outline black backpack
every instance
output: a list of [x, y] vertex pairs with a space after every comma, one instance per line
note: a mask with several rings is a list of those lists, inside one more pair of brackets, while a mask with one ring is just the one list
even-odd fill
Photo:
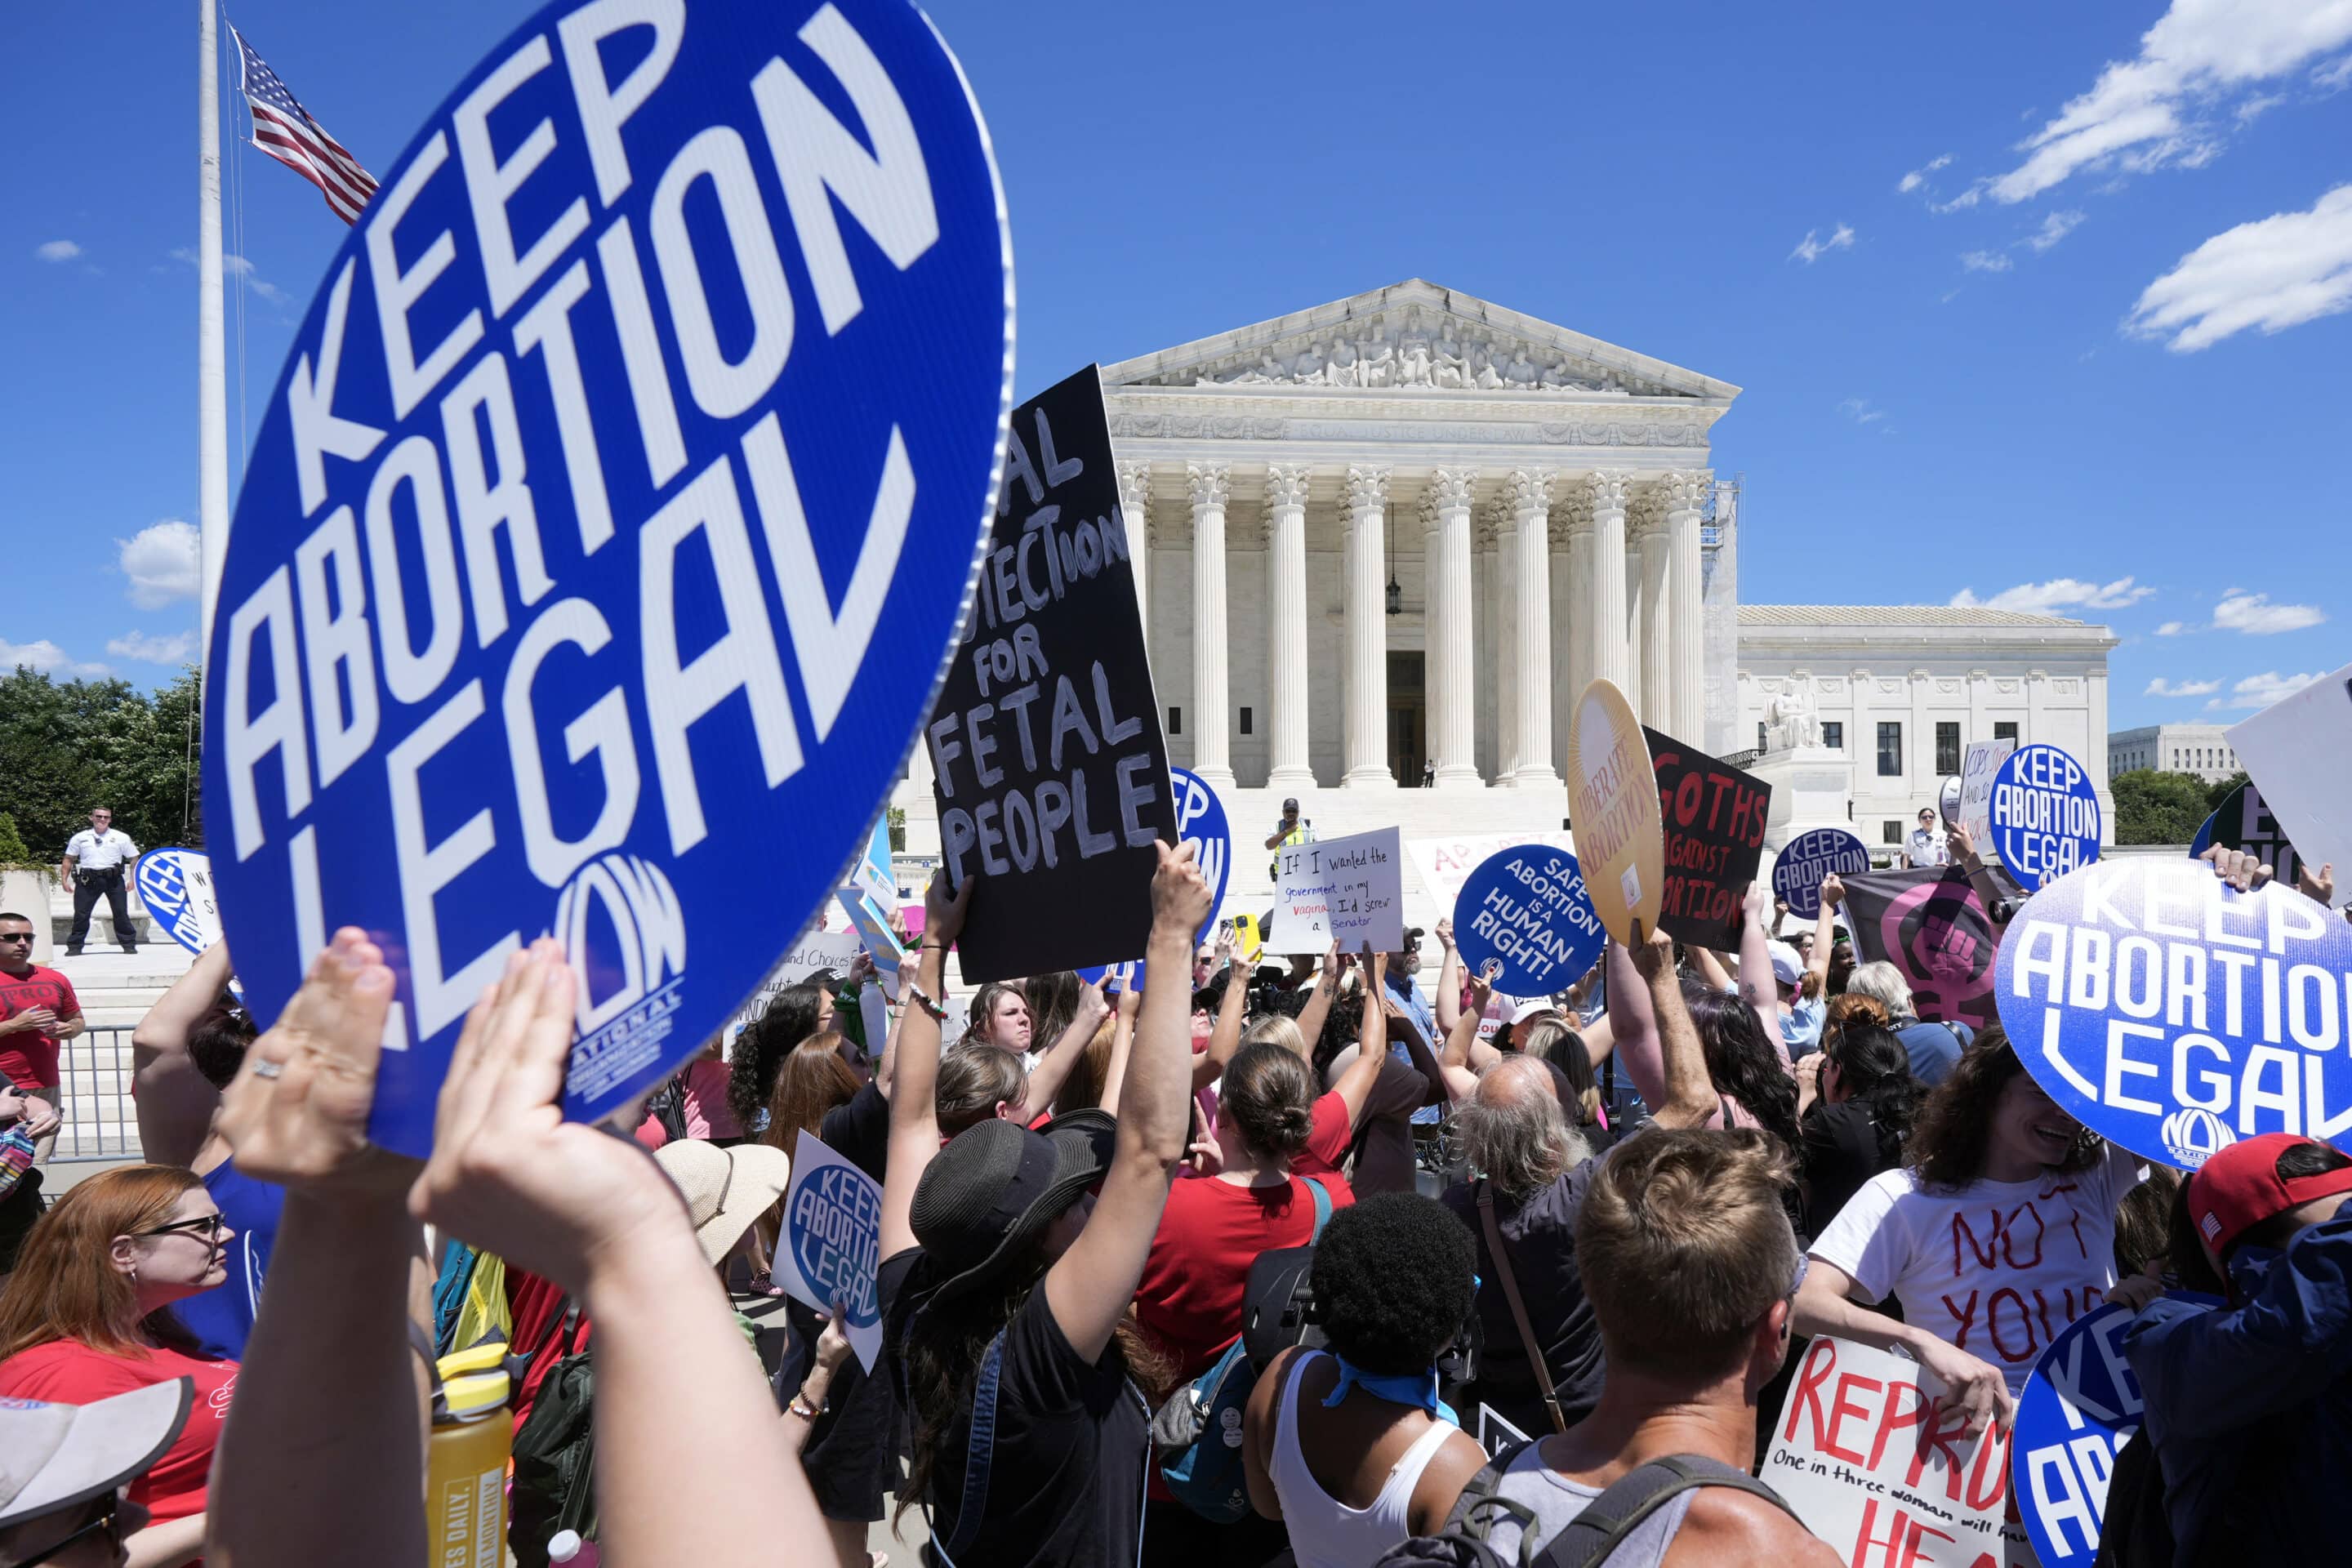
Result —
[[[1378, 1558], [1375, 1568], [1599, 1568], [1642, 1521], [1675, 1496], [1697, 1488], [1720, 1485], [1761, 1498], [1795, 1517], [1784, 1500], [1769, 1487], [1741, 1469], [1696, 1455], [1672, 1456], [1643, 1464], [1607, 1488], [1570, 1524], [1532, 1553], [1526, 1548], [1524, 1533], [1536, 1521], [1532, 1510], [1496, 1494], [1502, 1477], [1527, 1445], [1520, 1443], [1504, 1450], [1466, 1485], [1439, 1535], [1409, 1539]], [[1487, 1542], [1497, 1518], [1516, 1519], [1524, 1537], [1516, 1560], [1507, 1560]]]
[[589, 1350], [574, 1348], [580, 1315], [578, 1306], [568, 1300], [560, 1303], [547, 1335], [528, 1358], [530, 1364], [550, 1355], [559, 1359], [538, 1387], [535, 1401], [512, 1443], [513, 1473], [509, 1500], [509, 1546], [519, 1568], [546, 1568], [548, 1542], [567, 1528], [590, 1542], [599, 1534], [594, 1488], [593, 1405], [593, 1370]]

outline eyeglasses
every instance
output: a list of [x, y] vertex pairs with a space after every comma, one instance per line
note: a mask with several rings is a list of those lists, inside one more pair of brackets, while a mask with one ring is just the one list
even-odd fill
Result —
[[36, 1568], [39, 1564], [49, 1563], [93, 1534], [103, 1531], [119, 1541], [118, 1514], [121, 1495], [117, 1489], [96, 1500], [97, 1514], [69, 1534], [46, 1549], [18, 1561], [18, 1568]]
[[175, 1234], [185, 1234], [199, 1237], [209, 1241], [217, 1241], [226, 1226], [226, 1216], [216, 1211], [210, 1214], [194, 1216], [131, 1234], [138, 1237], [158, 1237]]
[[34, 934], [28, 931], [25, 932], [0, 932], [0, 942], [22, 942], [30, 945], [34, 941]]

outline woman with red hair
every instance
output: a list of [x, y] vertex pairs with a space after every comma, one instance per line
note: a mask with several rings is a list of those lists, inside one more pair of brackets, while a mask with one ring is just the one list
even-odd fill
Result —
[[168, 1568], [192, 1560], [202, 1551], [208, 1474], [236, 1380], [237, 1363], [206, 1356], [169, 1309], [172, 1304], [224, 1283], [226, 1244], [235, 1237], [200, 1178], [184, 1168], [138, 1164], [100, 1173], [67, 1192], [28, 1234], [0, 1301], [0, 1395], [80, 1405], [158, 1383], [190, 1377], [195, 1394], [188, 1421], [177, 1439], [129, 1489], [130, 1499], [148, 1510], [153, 1522], [124, 1542], [131, 1568]]

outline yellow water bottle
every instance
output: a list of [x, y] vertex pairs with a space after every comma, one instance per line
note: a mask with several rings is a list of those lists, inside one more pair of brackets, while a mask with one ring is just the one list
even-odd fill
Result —
[[503, 1363], [509, 1346], [492, 1341], [439, 1359], [427, 1460], [428, 1515], [435, 1562], [443, 1568], [503, 1568], [507, 1559], [507, 1476], [513, 1428], [508, 1406], [510, 1381]]

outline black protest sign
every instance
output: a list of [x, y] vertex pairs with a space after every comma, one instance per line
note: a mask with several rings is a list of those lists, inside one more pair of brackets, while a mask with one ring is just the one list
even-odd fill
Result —
[[1720, 951], [1735, 949], [1740, 925], [1742, 891], [1759, 874], [1771, 789], [1753, 775], [1644, 726], [1657, 779], [1664, 842], [1664, 893], [1658, 921], [1660, 929], [1681, 941]]
[[1846, 891], [1845, 911], [1859, 961], [1893, 963], [1913, 993], [1915, 1016], [1925, 1022], [1964, 1023], [1979, 1030], [1999, 1021], [1994, 994], [1994, 965], [1998, 946], [1992, 926], [1967, 873], [1956, 867], [1934, 867], [1861, 874], [1842, 879]]
[[2192, 855], [2215, 843], [2230, 849], [2254, 853], [2263, 863], [2272, 866], [2277, 880], [2292, 885], [2295, 881], [2301, 862], [2285, 832], [2264, 804], [2258, 789], [2251, 782], [2240, 784], [2228, 795], [2201, 828], [2192, 845]]
[[934, 771], [944, 862], [953, 882], [980, 876], [958, 950], [967, 984], [1129, 961], [1146, 951], [1157, 840], [1177, 842], [1170, 777], [1097, 369], [1090, 365], [1014, 411], [996, 523], [965, 633], [925, 731]]

